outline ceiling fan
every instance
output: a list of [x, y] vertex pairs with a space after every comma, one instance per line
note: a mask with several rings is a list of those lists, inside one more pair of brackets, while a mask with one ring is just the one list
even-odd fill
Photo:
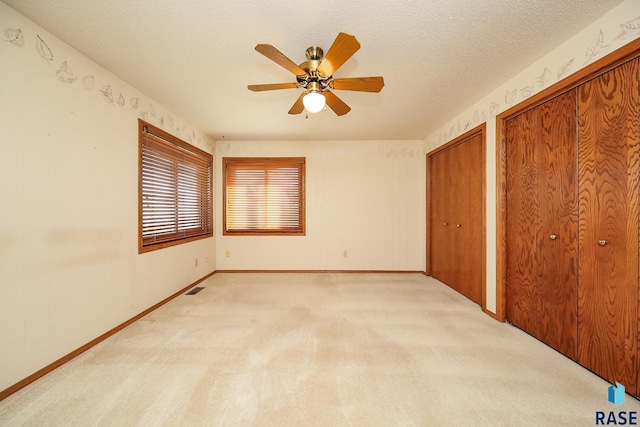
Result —
[[361, 47], [355, 36], [340, 32], [329, 49], [326, 56], [319, 46], [311, 46], [306, 51], [307, 61], [297, 65], [273, 46], [268, 44], [258, 44], [254, 49], [296, 75], [296, 81], [287, 83], [248, 85], [248, 89], [254, 91], [263, 91], [296, 88], [303, 88], [304, 92], [300, 95], [289, 111], [288, 114], [299, 114], [305, 109], [309, 112], [313, 113], [321, 111], [326, 104], [339, 116], [344, 115], [352, 109], [335, 95], [331, 90], [346, 90], [368, 92], [380, 92], [384, 85], [383, 77], [333, 78], [335, 71], [341, 66]]

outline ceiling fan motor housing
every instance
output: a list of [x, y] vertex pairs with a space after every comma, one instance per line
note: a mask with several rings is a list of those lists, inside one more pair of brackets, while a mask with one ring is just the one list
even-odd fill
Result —
[[297, 76], [297, 80], [301, 87], [309, 90], [322, 91], [329, 87], [329, 82], [332, 76], [326, 76], [319, 72], [317, 70], [323, 58], [323, 50], [317, 46], [312, 46], [306, 49], [305, 55], [309, 59], [298, 66], [306, 72], [306, 74]]

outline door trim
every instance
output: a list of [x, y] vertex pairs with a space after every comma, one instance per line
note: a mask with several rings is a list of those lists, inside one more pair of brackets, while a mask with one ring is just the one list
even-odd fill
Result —
[[599, 76], [624, 63], [640, 57], [640, 39], [637, 39], [591, 64], [509, 109], [499, 114], [496, 118], [496, 251], [496, 311], [495, 318], [500, 321], [506, 321], [506, 226], [506, 147], [505, 124], [508, 120], [555, 97], [575, 88], [588, 81]]

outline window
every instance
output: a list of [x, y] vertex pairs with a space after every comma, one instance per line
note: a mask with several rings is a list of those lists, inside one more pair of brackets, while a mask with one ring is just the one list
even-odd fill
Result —
[[305, 235], [305, 158], [223, 158], [224, 174], [223, 217], [225, 235]]
[[212, 236], [212, 164], [213, 156], [139, 119], [139, 253], [146, 252], [161, 248]]

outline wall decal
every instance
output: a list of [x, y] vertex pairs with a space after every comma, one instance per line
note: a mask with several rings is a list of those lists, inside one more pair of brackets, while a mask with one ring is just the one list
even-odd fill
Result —
[[505, 95], [505, 103], [510, 106], [514, 104], [516, 99], [517, 93], [516, 89], [514, 89], [510, 91], [508, 90], [506, 90]]
[[173, 129], [174, 125], [174, 121], [173, 117], [169, 114], [167, 114], [162, 116], [161, 115], [160, 120], [161, 126], [167, 125], [170, 129]]
[[64, 83], [70, 84], [74, 83], [77, 79], [72, 72], [69, 67], [67, 61], [64, 61], [57, 71], [56, 74], [59, 80]]
[[138, 109], [139, 101], [138, 102], [138, 97], [135, 97], [130, 99], [130, 105], [132, 109]]
[[526, 86], [520, 90], [522, 98], [528, 98], [533, 92], [533, 88], [530, 86]]
[[4, 32], [6, 41], [17, 47], [22, 47], [24, 44], [24, 37], [21, 29], [7, 28]]
[[549, 69], [545, 67], [545, 68], [541, 75], [536, 78], [535, 83], [538, 87], [538, 89], [540, 89], [544, 88], [549, 81], [551, 77], [552, 73]]
[[489, 113], [491, 117], [493, 117], [497, 115], [500, 109], [500, 105], [499, 103], [492, 102], [489, 106]]
[[114, 103], [114, 99], [110, 85], [108, 85], [103, 87], [100, 91], [102, 95], [104, 100], [108, 103], [112, 104]]
[[54, 58], [53, 54], [51, 50], [41, 37], [37, 35], [36, 45], [36, 49], [40, 56], [44, 59], [50, 64], [53, 60]]
[[126, 102], [124, 96], [120, 93], [117, 99], [117, 104], [122, 108], [123, 108]]
[[[145, 111], [143, 112], [142, 113], [142, 118], [146, 120], [148, 120], [149, 115], [152, 113], [149, 112], [151, 111]], [[150, 104], [150, 109], [153, 110], [153, 108]], [[155, 113], [154, 113], [151, 115], [155, 115]]]
[[552, 73], [546, 66], [542, 73], [537, 77], [535, 79], [531, 85], [526, 86], [521, 89], [521, 93], [524, 99], [532, 95], [532, 94], [545, 87], [547, 82], [550, 80]]
[[561, 66], [557, 73], [557, 79], [560, 80], [566, 75], [568, 74], [574, 62], [575, 58], [576, 57], [572, 58], [567, 62]]
[[[419, 157], [422, 155], [423, 149], [414, 149], [405, 147], [399, 148], [378, 147], [375, 153], [372, 153], [371, 158], [386, 158], [390, 159], [395, 158], [408, 158]], [[339, 153], [338, 156], [347, 158], [352, 157], [352, 153], [347, 150], [346, 151]]]
[[90, 91], [94, 89], [95, 81], [95, 79], [93, 75], [89, 75], [84, 77], [83, 76], [82, 82], [85, 89]]
[[620, 32], [614, 40], [622, 40], [630, 38], [637, 38], [640, 34], [640, 17], [631, 20], [626, 22], [620, 25]]
[[600, 30], [597, 36], [587, 48], [585, 55], [587, 56], [587, 60], [586, 60], [585, 64], [590, 62], [602, 51], [603, 51], [606, 46], [604, 46], [604, 35], [602, 30]]

